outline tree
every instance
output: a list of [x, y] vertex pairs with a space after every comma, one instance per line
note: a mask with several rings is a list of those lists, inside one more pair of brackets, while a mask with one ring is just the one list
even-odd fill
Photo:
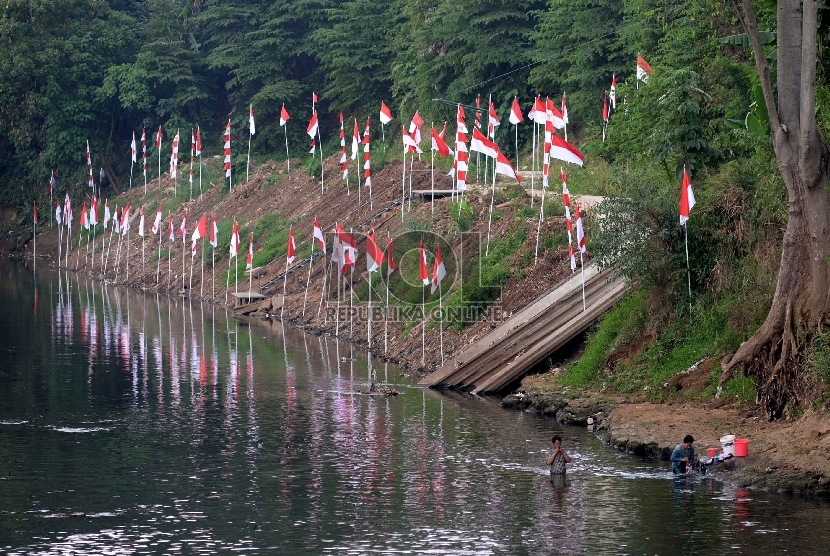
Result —
[[811, 339], [830, 322], [830, 204], [830, 171], [827, 142], [818, 131], [816, 116], [816, 76], [818, 41], [818, 6], [815, 0], [777, 0], [777, 98], [774, 92], [765, 50], [760, 37], [756, 13], [750, 0], [741, 0], [742, 22], [752, 45], [756, 66], [768, 112], [773, 146], [777, 164], [788, 193], [789, 215], [784, 235], [776, 290], [767, 318], [754, 335], [741, 345], [737, 352], [722, 359], [721, 385], [739, 368], [753, 375], [762, 400], [771, 418], [777, 416], [788, 403], [795, 406], [805, 401], [804, 359]]

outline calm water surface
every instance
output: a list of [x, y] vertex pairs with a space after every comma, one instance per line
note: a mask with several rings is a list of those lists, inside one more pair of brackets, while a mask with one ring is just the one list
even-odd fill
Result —
[[[263, 552], [267, 553], [552, 554], [619, 554], [830, 553], [830, 508], [826, 502], [737, 489], [706, 479], [674, 481], [665, 462], [644, 461], [609, 449], [583, 429], [561, 427], [551, 420], [500, 409], [496, 400], [438, 393], [413, 387], [396, 369], [352, 352], [347, 344], [270, 325], [239, 323], [212, 306], [128, 291], [69, 276], [40, 272], [37, 281], [26, 268], [0, 264], [0, 552], [10, 554]], [[554, 432], [564, 435], [564, 447], [574, 458], [564, 486], [551, 484], [544, 462]], [[371, 375], [402, 393], [392, 398], [363, 396]]]

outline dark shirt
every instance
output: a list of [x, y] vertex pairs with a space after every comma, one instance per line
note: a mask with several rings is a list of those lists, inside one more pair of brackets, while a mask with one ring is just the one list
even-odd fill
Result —
[[690, 446], [688, 450], [684, 449], [683, 444], [681, 443], [674, 448], [670, 458], [672, 465], [672, 471], [675, 473], [686, 473], [686, 462], [682, 462], [681, 459], [685, 457], [690, 464], [694, 464], [694, 447]]

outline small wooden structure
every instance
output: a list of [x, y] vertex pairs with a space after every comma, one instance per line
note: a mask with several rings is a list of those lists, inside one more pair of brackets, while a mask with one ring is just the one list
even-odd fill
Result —
[[433, 200], [437, 198], [441, 198], [455, 194], [459, 195], [464, 192], [458, 190], [444, 189], [424, 189], [420, 190], [413, 190], [411, 194], [420, 196], [421, 200], [424, 202]]
[[231, 294], [236, 300], [235, 307], [239, 307], [245, 305], [258, 301], [264, 300], [265, 296], [257, 292], [249, 291], [247, 292], [236, 292]]

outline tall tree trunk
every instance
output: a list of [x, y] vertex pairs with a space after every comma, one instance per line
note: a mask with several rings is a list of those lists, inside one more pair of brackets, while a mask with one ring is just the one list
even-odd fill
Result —
[[815, 73], [817, 42], [817, 0], [803, 0], [792, 0], [778, 0], [778, 99], [776, 104], [763, 48], [759, 38], [756, 18], [750, 0], [741, 0], [744, 25], [751, 42], [769, 114], [773, 144], [780, 173], [788, 191], [789, 217], [783, 241], [777, 287], [768, 316], [759, 330], [732, 355], [723, 358], [721, 385], [740, 368], [754, 376], [759, 395], [771, 417], [777, 416], [788, 402], [797, 405], [805, 401], [812, 378], [804, 372], [804, 357], [814, 334], [830, 321], [830, 265], [830, 173], [827, 144], [818, 133], [815, 118]]

